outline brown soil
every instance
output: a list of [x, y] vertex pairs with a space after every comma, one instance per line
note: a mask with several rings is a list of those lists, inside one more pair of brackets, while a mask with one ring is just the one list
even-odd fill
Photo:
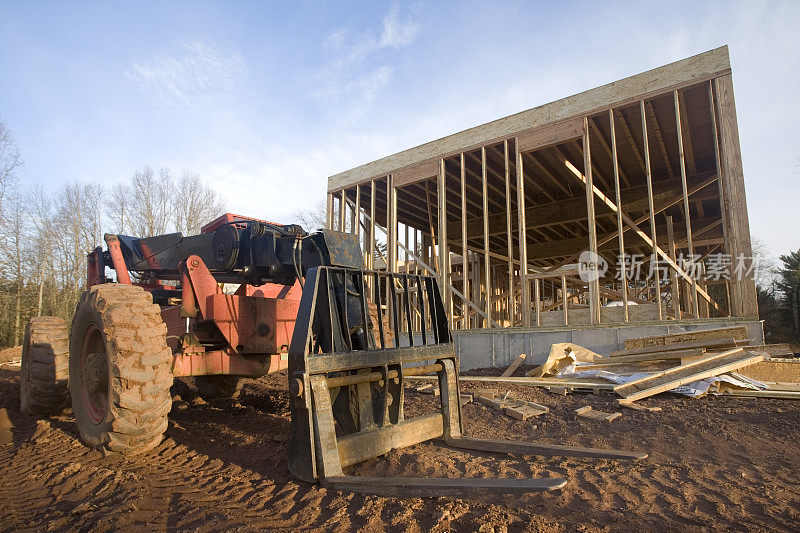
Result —
[[[558, 492], [517, 496], [486, 496], [469, 499], [388, 499], [334, 491], [294, 480], [286, 468], [286, 446], [290, 432], [285, 373], [248, 382], [237, 404], [175, 401], [166, 440], [145, 455], [129, 458], [89, 450], [79, 442], [71, 413], [43, 420], [19, 414], [18, 372], [0, 369], [0, 409], [7, 409], [13, 442], [0, 447], [0, 530], [254, 530], [456, 530], [507, 531], [696, 530], [711, 528], [742, 530], [796, 530], [800, 513], [800, 496], [797, 483], [800, 412], [792, 400], [750, 399], [717, 397], [694, 399], [663, 395], [645, 403], [664, 408], [659, 414], [625, 410], [622, 417], [610, 423], [577, 418], [572, 410], [585, 405], [608, 411], [614, 410], [613, 397], [575, 394], [564, 397], [533, 388], [514, 387], [511, 394], [550, 406], [550, 414], [521, 423], [475, 403], [464, 406], [467, 435], [649, 451], [650, 458], [637, 463], [582, 459], [507, 457], [457, 451], [435, 443], [426, 443], [365, 462], [347, 472], [357, 475], [511, 477], [532, 476], [569, 478], [569, 484]], [[429, 407], [435, 398], [407, 390], [406, 412], [411, 416]], [[466, 391], [478, 385], [464, 383]]]
[[22, 352], [22, 346], [16, 346], [7, 348], [0, 350], [0, 364], [15, 360], [21, 358]]

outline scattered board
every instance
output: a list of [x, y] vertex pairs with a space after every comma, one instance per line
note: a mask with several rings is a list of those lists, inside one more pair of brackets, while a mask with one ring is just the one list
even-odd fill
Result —
[[438, 384], [434, 385], [435, 384], [426, 384], [415, 388], [416, 392], [424, 394], [431, 394], [436, 396], [440, 395]]
[[630, 402], [621, 399], [617, 401], [617, 406], [624, 407], [639, 411], [650, 412], [658, 412], [662, 411], [662, 407], [650, 407], [639, 404], [638, 403]]
[[526, 354], [522, 353], [511, 363], [501, 375], [501, 377], [507, 377], [511, 376], [514, 372], [526, 358]]
[[703, 379], [708, 377], [715, 376], [762, 361], [765, 356], [746, 352], [741, 347], [717, 354], [636, 380], [614, 387], [615, 392], [630, 402], [671, 390], [682, 385]]
[[613, 413], [604, 412], [604, 411], [595, 410], [590, 406], [584, 406], [573, 411], [579, 416], [589, 419], [598, 420], [611, 421], [617, 418], [621, 417], [621, 413], [617, 412]]

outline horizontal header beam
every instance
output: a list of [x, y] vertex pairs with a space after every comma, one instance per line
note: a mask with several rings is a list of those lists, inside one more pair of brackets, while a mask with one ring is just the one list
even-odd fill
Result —
[[556, 124], [567, 119], [595, 114], [609, 108], [620, 106], [683, 86], [708, 80], [731, 72], [727, 46], [715, 49], [537, 107], [447, 136], [332, 176], [328, 178], [328, 191], [334, 191], [344, 188], [409, 167], [503, 140], [539, 128]]

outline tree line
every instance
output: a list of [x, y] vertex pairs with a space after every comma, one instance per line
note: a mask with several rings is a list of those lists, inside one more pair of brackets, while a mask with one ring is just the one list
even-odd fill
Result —
[[[6, 124], [0, 119], [0, 346], [6, 347], [21, 344], [26, 322], [30, 317], [52, 315], [71, 321], [76, 304], [86, 287], [87, 253], [102, 245], [104, 232], [144, 237], [177, 231], [187, 234], [199, 233], [200, 226], [225, 212], [225, 205], [220, 195], [204, 184], [197, 173], [186, 170], [177, 175], [167, 168], [155, 171], [148, 166], [134, 172], [128, 181], [108, 187], [101, 183], [68, 182], [53, 190], [21, 183], [19, 177], [24, 161]], [[789, 342], [800, 345], [800, 250], [780, 256], [780, 265], [769, 265], [757, 281], [759, 311], [764, 327], [767, 342]], [[311, 210], [297, 213], [298, 221], [309, 230], [325, 226], [325, 204], [321, 203]], [[766, 256], [763, 244], [754, 238], [754, 254]], [[385, 254], [385, 243], [377, 242], [376, 259]]]
[[79, 298], [86, 287], [87, 253], [103, 243], [103, 233], [117, 233], [143, 237], [178, 231], [188, 235], [198, 233], [201, 226], [224, 212], [225, 205], [220, 195], [204, 184], [197, 173], [186, 170], [177, 175], [166, 167], [156, 171], [147, 166], [132, 173], [128, 181], [109, 187], [101, 183], [68, 182], [51, 191], [42, 186], [22, 183], [20, 176], [24, 161], [6, 124], [0, 120], [0, 346], [11, 346], [21, 344], [26, 322], [33, 316], [55, 315], [70, 321]]

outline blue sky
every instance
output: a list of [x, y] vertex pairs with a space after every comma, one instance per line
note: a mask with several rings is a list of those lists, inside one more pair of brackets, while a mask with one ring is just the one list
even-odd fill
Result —
[[287, 223], [323, 198], [329, 175], [451, 133], [726, 44], [730, 47], [752, 232], [775, 254], [800, 247], [795, 227], [800, 226], [800, 144], [796, 126], [800, 123], [800, 2], [337, 2], [165, 2], [105, 3], [0, 1], [0, 116], [12, 130], [26, 163], [21, 175], [23, 183], [38, 183], [54, 188], [69, 180], [117, 183], [145, 165], [195, 170], [224, 196], [230, 211]]

